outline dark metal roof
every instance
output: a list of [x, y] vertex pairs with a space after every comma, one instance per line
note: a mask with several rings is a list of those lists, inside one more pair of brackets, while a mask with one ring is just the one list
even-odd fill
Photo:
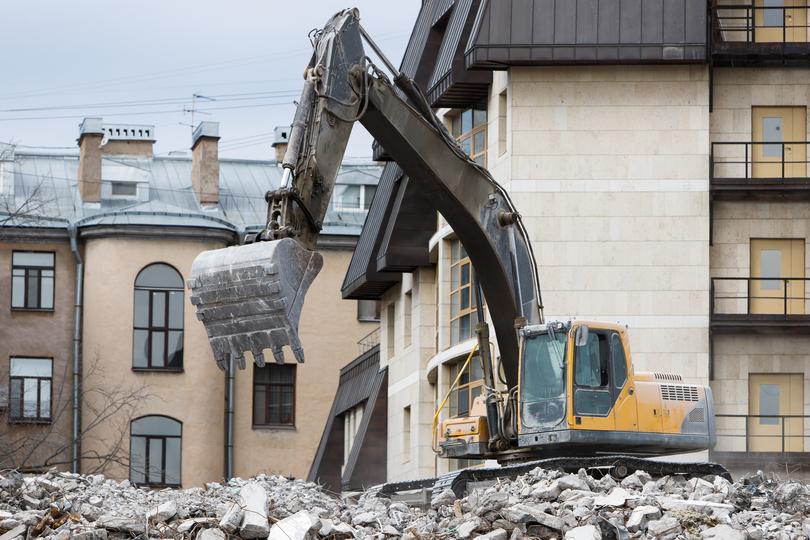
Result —
[[[359, 489], [384, 482], [386, 473], [387, 439], [387, 368], [379, 369], [379, 344], [341, 369], [339, 386], [313, 462], [308, 475], [308, 481], [316, 481], [333, 491]], [[366, 405], [349, 456], [343, 456], [344, 430], [342, 414], [362, 403]], [[345, 469], [340, 470], [345, 460]]]
[[480, 0], [457, 0], [445, 31], [435, 67], [428, 85], [428, 99], [433, 107], [464, 107], [477, 102], [487, 97], [491, 76], [487, 72], [467, 70], [464, 62], [463, 47], [467, 42], [477, 12], [480, 5]]
[[483, 0], [465, 51], [466, 64], [469, 68], [502, 69], [512, 65], [677, 63], [701, 63], [707, 61], [707, 0]]
[[351, 260], [342, 287], [342, 294], [344, 298], [362, 299], [376, 299], [391, 286], [399, 280], [399, 273], [386, 274], [377, 271], [376, 266], [377, 254], [382, 242], [382, 237], [394, 199], [393, 194], [399, 181], [403, 176], [403, 172], [397, 164], [390, 162], [385, 165], [374, 198]]

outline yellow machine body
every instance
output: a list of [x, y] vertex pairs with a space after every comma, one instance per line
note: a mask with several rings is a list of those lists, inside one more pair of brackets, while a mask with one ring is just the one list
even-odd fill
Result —
[[530, 457], [581, 456], [605, 454], [643, 455], [662, 455], [709, 449], [714, 443], [714, 409], [711, 391], [707, 386], [684, 384], [679, 374], [634, 372], [626, 327], [598, 322], [575, 321], [550, 324], [521, 330], [520, 381], [515, 400], [501, 400], [501, 409], [511, 407], [514, 413], [503, 416], [511, 423], [509, 449], [494, 451], [489, 443], [484, 395], [476, 398], [469, 417], [444, 420], [439, 431], [439, 446], [446, 457], [471, 457], [501, 459], [513, 459], [515, 454]]

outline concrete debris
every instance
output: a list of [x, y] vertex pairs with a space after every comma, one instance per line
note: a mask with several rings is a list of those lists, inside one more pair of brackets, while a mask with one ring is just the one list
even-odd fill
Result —
[[36, 476], [5, 472], [0, 478], [0, 540], [50, 539], [107, 540], [162, 538], [205, 540], [268, 538], [272, 540], [359, 539], [407, 539], [452, 538], [491, 540], [622, 540], [639, 539], [682, 540], [733, 540], [810, 539], [810, 489], [802, 482], [784, 481], [758, 473], [732, 483], [720, 477], [652, 476], [639, 470], [619, 482], [607, 476], [594, 478], [581, 470], [576, 475], [538, 468], [516, 478], [481, 483], [460, 499], [450, 489], [437, 494], [430, 505], [410, 506], [401, 501], [380, 497], [371, 492], [345, 500], [323, 492], [316, 484], [274, 476], [260, 475], [247, 481], [237, 477], [225, 483], [211, 483], [202, 488], [151, 490], [107, 479], [99, 475], [85, 476], [53, 471]]

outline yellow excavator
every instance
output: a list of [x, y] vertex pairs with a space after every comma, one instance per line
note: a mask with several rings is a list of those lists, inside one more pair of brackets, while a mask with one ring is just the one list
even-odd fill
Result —
[[[244, 368], [246, 352], [261, 366], [269, 349], [276, 362], [284, 362], [284, 347], [301, 363], [305, 355], [296, 331], [304, 296], [323, 263], [316, 244], [353, 123], [360, 122], [435, 206], [464, 245], [475, 269], [478, 313], [476, 360], [483, 370], [484, 394], [476, 400], [470, 417], [446, 420], [438, 426], [437, 449], [443, 457], [498, 460], [503, 467], [468, 469], [437, 479], [434, 493], [448, 487], [460, 493], [467, 481], [520, 473], [538, 465], [573, 470], [583, 467], [605, 469], [619, 478], [641, 467], [654, 473], [729, 474], [717, 464], [650, 461], [646, 457], [705, 450], [715, 444], [714, 407], [709, 387], [685, 384], [677, 374], [634, 372], [626, 328], [602, 322], [544, 320], [537, 268], [528, 233], [507, 191], [462, 151], [411, 79], [396, 69], [361, 26], [357, 9], [337, 12], [313, 38], [314, 52], [307, 68], [285, 155], [281, 187], [267, 193], [267, 227], [244, 245], [201, 253], [193, 263], [189, 284], [191, 299], [206, 329], [218, 366]], [[382, 492], [425, 486], [432, 480], [384, 485]], [[389, 74], [371, 62], [364, 49], [364, 42], [375, 52]], [[490, 323], [497, 339], [499, 357], [495, 365], [489, 335]], [[484, 298], [491, 323], [484, 322]]]

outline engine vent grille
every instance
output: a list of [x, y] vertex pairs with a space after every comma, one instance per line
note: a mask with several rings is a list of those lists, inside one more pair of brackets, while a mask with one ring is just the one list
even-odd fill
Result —
[[681, 382], [683, 380], [681, 375], [669, 373], [665, 373], [655, 372], [654, 376], [656, 380]]
[[699, 401], [698, 389], [697, 386], [681, 385], [675, 385], [663, 384], [660, 386], [661, 396], [663, 400], [676, 401], [686, 401], [695, 402]]
[[705, 423], [705, 413], [704, 408], [696, 407], [688, 414], [688, 421], [691, 423]]

